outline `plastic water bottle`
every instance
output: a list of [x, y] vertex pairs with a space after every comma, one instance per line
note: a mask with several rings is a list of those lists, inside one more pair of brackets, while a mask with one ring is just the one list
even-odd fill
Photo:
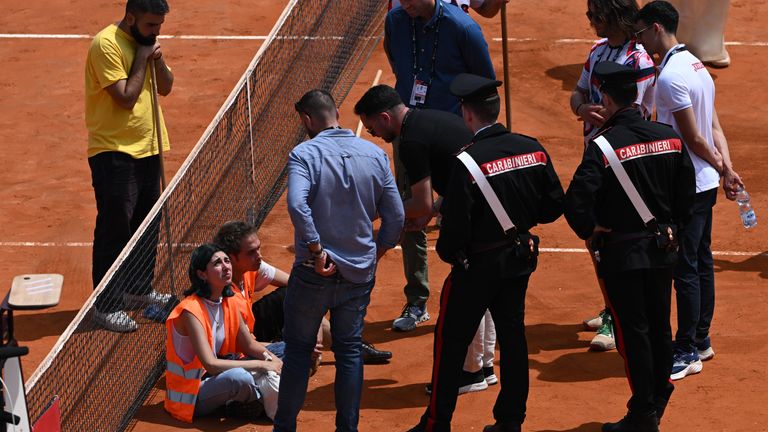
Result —
[[757, 225], [757, 220], [755, 212], [751, 205], [750, 196], [746, 190], [742, 187], [740, 187], [736, 194], [736, 201], [739, 207], [739, 211], [742, 222], [745, 228], [749, 229]]

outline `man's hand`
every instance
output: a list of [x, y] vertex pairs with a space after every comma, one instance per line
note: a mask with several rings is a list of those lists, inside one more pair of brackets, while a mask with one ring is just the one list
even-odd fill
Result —
[[333, 275], [336, 271], [336, 266], [330, 259], [327, 253], [324, 250], [320, 256], [314, 259], [314, 268], [317, 273], [325, 277]]
[[279, 375], [282, 371], [283, 363], [280, 359], [276, 357], [272, 357], [271, 359], [265, 362], [263, 367], [265, 372], [273, 371]]
[[422, 217], [406, 219], [404, 227], [404, 231], [420, 231], [426, 228], [429, 223], [434, 215], [430, 214]]
[[604, 108], [603, 106], [598, 104], [584, 103], [578, 109], [577, 115], [585, 122], [592, 125], [596, 127], [601, 127], [605, 121]]
[[727, 199], [733, 201], [736, 199], [737, 191], [744, 188], [744, 185], [739, 175], [731, 168], [725, 167], [723, 170], [723, 188], [725, 195]]
[[162, 52], [160, 46], [161, 45], [157, 42], [151, 46], [139, 45], [136, 54], [136, 60], [140, 60], [146, 62], [151, 58], [158, 59], [162, 57]]

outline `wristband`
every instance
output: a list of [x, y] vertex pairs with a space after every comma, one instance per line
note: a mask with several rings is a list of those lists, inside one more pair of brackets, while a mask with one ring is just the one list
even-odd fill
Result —
[[318, 258], [322, 257], [322, 256], [325, 251], [321, 244], [320, 246], [320, 249], [316, 252], [314, 252], [310, 250], [310, 252], [314, 258]]

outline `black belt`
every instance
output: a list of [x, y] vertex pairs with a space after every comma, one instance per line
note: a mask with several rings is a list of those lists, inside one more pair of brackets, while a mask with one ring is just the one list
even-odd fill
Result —
[[520, 244], [520, 240], [517, 236], [513, 238], [505, 238], [505, 239], [493, 242], [481, 242], [471, 243], [468, 248], [468, 254], [476, 254], [493, 250], [502, 248], [506, 246], [515, 246]]

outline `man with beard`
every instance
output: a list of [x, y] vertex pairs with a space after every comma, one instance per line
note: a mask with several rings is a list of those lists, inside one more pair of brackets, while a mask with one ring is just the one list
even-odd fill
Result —
[[[154, 109], [161, 109], [152, 105], [152, 90], [148, 62], [155, 61], [158, 93], [165, 96], [172, 92], [173, 74], [165, 63], [160, 45], [156, 40], [169, 8], [165, 0], [128, 0], [124, 17], [117, 25], [111, 24], [95, 36], [88, 52], [85, 71], [86, 124], [88, 129], [88, 158], [97, 206], [97, 216], [94, 234], [92, 278], [95, 288], [99, 283], [155, 203], [160, 193], [160, 164], [158, 135], [162, 134], [163, 150], [169, 150], [167, 133], [161, 112], [159, 124], [154, 125]], [[151, 284], [154, 266], [154, 255], [140, 276], [134, 277], [137, 282], [125, 288], [123, 283], [111, 283], [95, 302], [94, 321], [110, 331], [127, 332], [136, 330], [137, 323], [123, 311], [126, 302], [136, 305], [164, 305], [171, 297], [153, 290]]]

